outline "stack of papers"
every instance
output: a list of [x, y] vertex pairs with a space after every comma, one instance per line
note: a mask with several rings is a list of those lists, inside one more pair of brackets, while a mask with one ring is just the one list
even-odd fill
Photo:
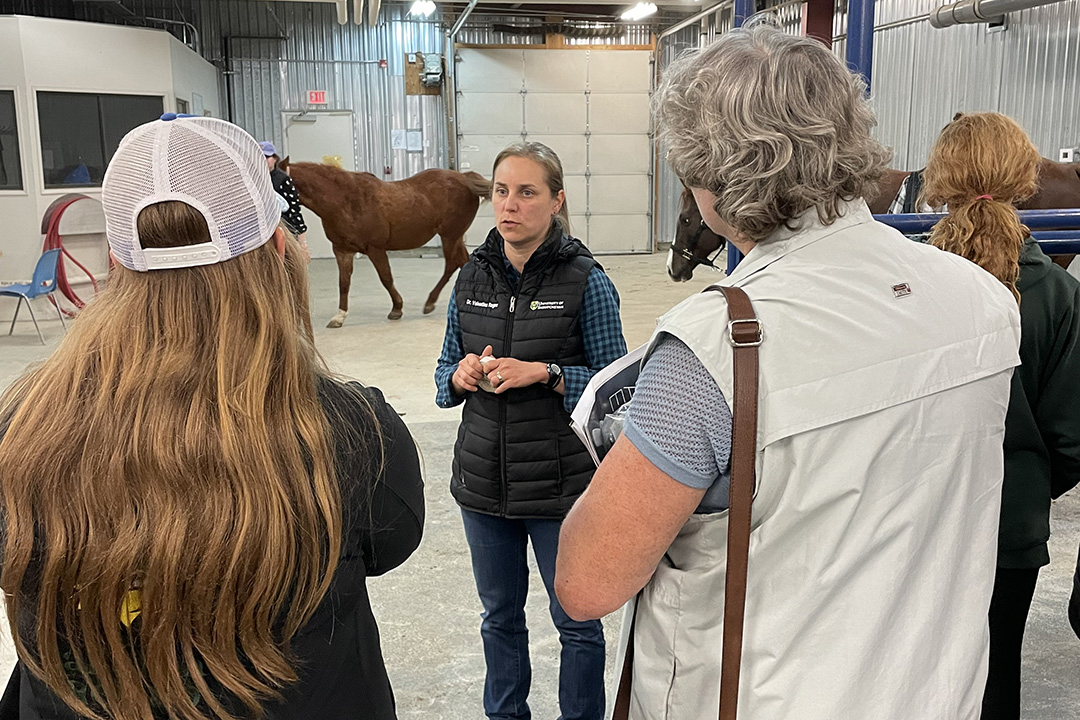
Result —
[[599, 465], [615, 440], [604, 429], [604, 420], [608, 415], [615, 413], [629, 402], [635, 389], [642, 359], [648, 346], [647, 344], [635, 349], [598, 372], [590, 381], [571, 415], [572, 428], [585, 445], [595, 463]]

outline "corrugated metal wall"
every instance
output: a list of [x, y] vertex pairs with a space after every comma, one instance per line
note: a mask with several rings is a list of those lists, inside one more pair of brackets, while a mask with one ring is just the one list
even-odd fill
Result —
[[[356, 167], [378, 173], [389, 164], [396, 179], [445, 162], [447, 142], [444, 105], [441, 96], [404, 96], [403, 60], [406, 52], [444, 52], [439, 14], [424, 22], [402, 17], [403, 5], [384, 6], [378, 27], [338, 25], [333, 6], [323, 4], [258, 2], [247, 0], [124, 0], [133, 15], [190, 22], [198, 31], [204, 56], [229, 72], [222, 85], [230, 87], [235, 120], [255, 135], [282, 142], [281, 110], [305, 108], [306, 90], [327, 89], [331, 109], [348, 109], [356, 112]], [[956, 111], [998, 110], [1021, 121], [1045, 156], [1056, 157], [1058, 148], [1080, 145], [1080, 0], [1064, 0], [1056, 4], [1012, 14], [1006, 31], [989, 33], [983, 24], [937, 30], [921, 19], [942, 0], [877, 0], [873, 89], [872, 98], [879, 117], [878, 138], [895, 149], [894, 168], [921, 168], [937, 133]], [[0, 12], [51, 15], [104, 22], [131, 22], [105, 3], [44, 4], [33, 0], [0, 0]], [[684, 49], [706, 43], [731, 27], [729, 7], [663, 41], [660, 52], [660, 68]], [[668, 239], [675, 224], [679, 186], [662, 161], [657, 167], [657, 238]], [[478, 15], [469, 19], [459, 41], [477, 43], [536, 44], [538, 38], [493, 32], [493, 22], [521, 22], [520, 18]], [[422, 128], [431, 142], [422, 154], [390, 150], [390, 128]], [[651, 25], [635, 25], [617, 38], [574, 42], [647, 43]], [[845, 51], [846, 0], [838, 0], [834, 49], [842, 58]], [[799, 31], [801, 4], [786, 2], [778, 14], [789, 33]], [[184, 36], [184, 28], [172, 26], [175, 35]], [[380, 58], [388, 61], [387, 69], [378, 68]]]
[[[1080, 146], [1080, 0], [1066, 0], [1052, 5], [1010, 14], [1006, 30], [989, 32], [986, 25], [964, 25], [938, 30], [923, 21], [878, 30], [875, 34], [872, 99], [879, 119], [878, 138], [894, 148], [893, 166], [904, 170], [923, 167], [935, 138], [956, 112], [998, 111], [1020, 121], [1044, 156], [1056, 159], [1059, 148]], [[925, 16], [940, 0], [878, 0], [878, 26]]]
[[[1044, 156], [1056, 159], [1059, 148], [1080, 146], [1080, 0], [1070, 0], [1009, 15], [1007, 30], [990, 32], [985, 25], [966, 25], [937, 30], [925, 20], [927, 14], [944, 0], [876, 0], [872, 101], [879, 120], [875, 135], [894, 150], [893, 168], [914, 169], [923, 167], [935, 138], [956, 112], [998, 111], [1014, 118], [1024, 126]], [[678, 182], [664, 164], [659, 173], [657, 205], [657, 238], [670, 238], [677, 223]], [[843, 59], [846, 51], [846, 0], [838, 0], [834, 28], [833, 51]], [[679, 43], [679, 50], [707, 43], [723, 30], [704, 21]], [[777, 13], [786, 32], [798, 32], [801, 21], [801, 5], [788, 3]], [[660, 55], [661, 68], [676, 56], [665, 47]]]
[[[442, 96], [405, 96], [405, 53], [443, 53], [442, 28], [435, 22], [422, 22], [400, 18], [401, 6], [384, 7], [384, 22], [375, 27], [336, 24], [333, 6], [301, 5], [281, 7], [282, 19], [289, 30], [289, 40], [273, 42], [237, 39], [230, 63], [236, 74], [231, 77], [235, 122], [256, 134], [283, 140], [282, 112], [306, 109], [308, 90], [326, 90], [329, 104], [318, 109], [354, 111], [355, 115], [355, 168], [370, 171], [385, 179], [402, 179], [426, 168], [445, 165], [446, 127], [444, 104]], [[391, 149], [391, 129], [421, 129], [427, 142], [422, 153]], [[266, 57], [265, 50], [277, 51], [277, 56]], [[391, 174], [384, 174], [383, 168], [391, 167]]]
[[[87, 3], [46, 4], [29, 0], [0, 0], [0, 12], [46, 15], [83, 20], [170, 28], [179, 38], [184, 36], [183, 28], [139, 19], [160, 18], [191, 23], [198, 31], [202, 55], [222, 69], [222, 107], [232, 109], [232, 120], [260, 139], [268, 139], [280, 145], [284, 142], [282, 111], [306, 109], [307, 90], [327, 90], [328, 110], [352, 110], [355, 114], [354, 140], [356, 169], [370, 171], [386, 179], [401, 179], [426, 168], [445, 165], [447, 130], [442, 96], [405, 96], [404, 68], [406, 52], [443, 53], [444, 37], [438, 13], [424, 21], [402, 17], [408, 7], [384, 4], [377, 27], [337, 24], [335, 6], [321, 3], [253, 2], [249, 0], [124, 0], [123, 11], [109, 4]], [[422, 129], [427, 142], [422, 153], [390, 149], [393, 128]], [[380, 59], [387, 60], [387, 68], [379, 68]], [[393, 170], [389, 176], [382, 173], [387, 165]]]
[[[376, 27], [337, 24], [335, 7], [321, 4], [261, 3], [227, 0], [201, 9], [211, 22], [220, 24], [215, 35], [221, 38], [221, 63], [226, 72], [222, 89], [231, 96], [233, 120], [256, 136], [284, 142], [282, 112], [307, 109], [308, 90], [327, 90], [328, 104], [317, 109], [354, 111], [355, 167], [388, 179], [403, 179], [425, 168], [444, 166], [447, 142], [444, 102], [441, 96], [405, 96], [404, 70], [406, 53], [443, 53], [443, 31], [437, 19], [422, 21], [402, 17], [403, 6], [383, 6], [381, 21]], [[426, 142], [422, 153], [391, 149], [391, 129], [422, 129]]]

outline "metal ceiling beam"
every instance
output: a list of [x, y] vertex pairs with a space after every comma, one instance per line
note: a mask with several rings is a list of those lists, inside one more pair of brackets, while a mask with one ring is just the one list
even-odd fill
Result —
[[733, 0], [723, 0], [689, 17], [662, 31], [657, 38], [657, 42], [666, 37], [671, 35], [688, 26], [705, 18], [726, 6], [732, 4]]

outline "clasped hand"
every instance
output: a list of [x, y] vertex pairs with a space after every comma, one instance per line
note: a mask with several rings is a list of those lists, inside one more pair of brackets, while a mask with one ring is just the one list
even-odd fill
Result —
[[478, 391], [480, 380], [486, 376], [488, 381], [495, 389], [495, 393], [501, 393], [508, 389], [524, 387], [539, 382], [546, 382], [548, 378], [547, 365], [539, 362], [525, 362], [509, 357], [491, 359], [481, 364], [481, 357], [490, 357], [493, 349], [489, 344], [480, 355], [469, 353], [460, 362], [452, 377], [453, 389], [459, 394]]

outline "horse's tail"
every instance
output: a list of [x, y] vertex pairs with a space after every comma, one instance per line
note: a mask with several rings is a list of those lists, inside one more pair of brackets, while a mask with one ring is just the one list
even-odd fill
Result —
[[492, 182], [488, 180], [478, 173], [470, 171], [462, 174], [469, 189], [473, 194], [482, 199], [491, 200]]

